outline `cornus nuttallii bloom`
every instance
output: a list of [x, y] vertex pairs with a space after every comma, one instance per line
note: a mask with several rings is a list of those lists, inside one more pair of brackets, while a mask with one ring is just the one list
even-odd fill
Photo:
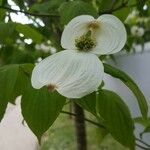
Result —
[[96, 19], [91, 16], [87, 15], [83, 15], [75, 18], [71, 20], [65, 28], [62, 34], [61, 40], [61, 44], [64, 50], [46, 58], [37, 65], [35, 67], [33, 70], [32, 77], [31, 81], [34, 88], [39, 89], [44, 86], [47, 86], [50, 91], [57, 90], [61, 94], [66, 97], [71, 98], [80, 98], [94, 91], [99, 87], [101, 83], [103, 78], [104, 70], [102, 62], [99, 60], [98, 56], [106, 54], [112, 54], [117, 52], [121, 50], [125, 44], [126, 40], [126, 32], [125, 28], [123, 24], [119, 19], [112, 15], [103, 15]]
[[143, 36], [145, 31], [144, 32], [144, 28], [136, 26], [133, 26], [131, 29], [131, 34], [134, 36], [138, 37], [142, 37]]

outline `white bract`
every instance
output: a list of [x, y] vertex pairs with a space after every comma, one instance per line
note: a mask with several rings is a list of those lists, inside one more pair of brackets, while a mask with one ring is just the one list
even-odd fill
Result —
[[126, 40], [126, 32], [125, 28], [123, 24], [119, 19], [112, 15], [103, 15], [96, 19], [91, 16], [87, 15], [81, 15], [71, 20], [65, 28], [62, 34], [61, 41], [62, 46], [65, 50], [52, 55], [48, 57], [35, 66], [33, 70], [32, 77], [31, 81], [34, 88], [39, 89], [44, 86], [48, 87], [50, 91], [57, 90], [61, 94], [66, 97], [71, 98], [80, 98], [97, 90], [101, 83], [103, 78], [104, 70], [102, 63], [97, 56], [107, 54], [112, 54], [117, 52], [121, 50], [125, 44]]

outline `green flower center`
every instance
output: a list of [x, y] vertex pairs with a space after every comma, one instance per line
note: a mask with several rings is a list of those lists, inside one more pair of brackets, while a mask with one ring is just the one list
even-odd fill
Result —
[[90, 50], [96, 46], [96, 42], [91, 38], [91, 31], [88, 31], [87, 33], [76, 39], [75, 40], [75, 45], [79, 51], [83, 51], [85, 52], [92, 51]]

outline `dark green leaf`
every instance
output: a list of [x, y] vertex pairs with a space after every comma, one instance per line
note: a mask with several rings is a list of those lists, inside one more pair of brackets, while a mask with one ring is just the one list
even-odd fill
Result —
[[96, 116], [96, 93], [94, 92], [80, 99], [75, 101], [75, 102], [81, 106], [83, 108], [90, 112], [94, 115]]
[[4, 114], [8, 101], [10, 100], [13, 93], [14, 89], [18, 74], [19, 70], [19, 69], [18, 65], [9, 65], [11, 66], [7, 66], [0, 68], [0, 120], [1, 120]]
[[145, 12], [143, 8], [143, 7], [145, 4], [146, 0], [136, 0], [137, 4], [137, 7], [139, 11], [140, 15], [144, 15], [145, 13]]
[[108, 10], [112, 9], [113, 6], [115, 1], [109, 0], [98, 0], [99, 4], [100, 13], [101, 12], [110, 11]]
[[48, 130], [48, 129], [53, 123], [56, 119], [62, 109], [63, 106], [65, 102], [65, 98], [61, 96], [57, 93], [55, 92], [49, 93], [47, 89], [45, 88], [43, 88], [39, 90], [33, 89], [30, 84], [23, 94], [21, 103], [22, 111], [23, 116], [31, 130], [32, 130], [39, 140], [40, 142], [40, 139], [44, 132]]
[[[105, 11], [105, 13], [110, 12], [115, 9], [122, 6], [122, 2], [124, 1], [121, 0], [98, 0], [99, 5], [99, 9], [100, 13], [104, 13]], [[125, 1], [124, 2], [125, 4]]]
[[131, 148], [129, 149], [134, 150], [135, 140], [133, 132], [134, 127], [133, 126], [133, 122], [129, 111], [127, 106], [117, 94], [111, 91], [105, 90], [100, 90], [99, 93], [97, 100], [97, 111], [98, 115], [104, 119], [105, 126], [116, 140], [125, 146]]
[[1, 8], [0, 13], [0, 21], [4, 21], [6, 14], [6, 10], [2, 10]]
[[135, 96], [138, 102], [141, 112], [142, 115], [146, 120], [148, 111], [148, 106], [145, 98], [143, 94], [139, 88], [136, 84], [127, 74], [120, 70], [107, 64], [104, 64], [104, 69], [105, 73], [106, 73], [112, 76], [113, 77], [120, 79], [133, 93]]
[[69, 1], [71, 2], [66, 2], [61, 5], [59, 10], [60, 12], [61, 20], [62, 24], [66, 25], [64, 24], [66, 24], [72, 19], [77, 16], [82, 15], [91, 15], [95, 17], [96, 15], [97, 17], [97, 13], [93, 6], [91, 4], [81, 1]]
[[13, 0], [22, 10], [24, 7], [24, 0]]
[[127, 17], [128, 16], [130, 12], [130, 8], [129, 7], [125, 7], [121, 9], [114, 12], [113, 11], [113, 15], [114, 15], [120, 19], [120, 20], [124, 22]]
[[[20, 65], [11, 65], [5, 66], [1, 68], [0, 69], [0, 92], [1, 90], [0, 96], [1, 104], [4, 103], [10, 102], [14, 103], [17, 96], [22, 95], [22, 94], [25, 89], [27, 85], [30, 81], [30, 76], [33, 66], [34, 65], [28, 64], [24, 64]], [[26, 72], [26, 71], [28, 71], [28, 75]], [[30, 68], [30, 72], [29, 74], [29, 70]]]
[[22, 95], [28, 84], [29, 83], [31, 82], [30, 76], [33, 68], [33, 65], [31, 64], [21, 64], [23, 65], [18, 65], [19, 67], [19, 71], [17, 77], [17, 79], [15, 83], [14, 88], [12, 93], [11, 98], [9, 101], [13, 103], [14, 103], [17, 96]]
[[48, 0], [50, 1], [40, 3], [36, 3], [30, 7], [30, 10], [28, 11], [41, 13], [52, 14], [58, 14], [58, 9], [60, 5], [64, 2], [66, 1], [64, 0]]
[[16, 37], [15, 28], [15, 24], [11, 22], [5, 23], [4, 22], [0, 22], [0, 43], [4, 44], [8, 44], [8, 45], [13, 43]]
[[148, 132], [150, 132], [150, 125], [148, 126], [144, 129], [144, 130], [142, 134]]

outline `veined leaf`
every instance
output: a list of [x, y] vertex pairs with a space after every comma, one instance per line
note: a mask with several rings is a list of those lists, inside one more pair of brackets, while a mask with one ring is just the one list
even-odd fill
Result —
[[[27, 64], [23, 64], [25, 65], [10, 65], [4, 66], [0, 68], [0, 105], [0, 120], [1, 120], [3, 116], [8, 102], [10, 102], [14, 103], [17, 96], [21, 95], [26, 87], [27, 83], [30, 82], [30, 78], [26, 75], [25, 70], [25, 68], [31, 68], [32, 65]], [[24, 70], [20, 68], [22, 68], [23, 66]]]
[[1, 120], [5, 112], [6, 107], [8, 102], [11, 98], [11, 96], [13, 92], [15, 84], [17, 79], [17, 74], [18, 76], [19, 69], [17, 65], [12, 65], [14, 66], [7, 66], [0, 68], [0, 120]]
[[66, 24], [72, 19], [77, 16], [82, 15], [91, 15], [95, 17], [97, 16], [97, 13], [95, 9], [91, 4], [81, 1], [69, 1], [71, 2], [66, 2], [61, 5], [59, 9], [61, 18], [62, 25], [63, 24], [65, 25]]
[[50, 93], [47, 88], [43, 88], [39, 90], [35, 89], [32, 88], [30, 84], [29, 84], [24, 93], [22, 97], [21, 103], [22, 111], [23, 116], [25, 120], [30, 128], [40, 141], [40, 139], [44, 132], [48, 130], [50, 126], [51, 126], [58, 116], [63, 107], [65, 103], [65, 98], [59, 95], [58, 93], [54, 92]]
[[120, 79], [132, 92], [135, 96], [138, 102], [142, 116], [146, 119], [147, 117], [148, 110], [148, 106], [145, 98], [142, 92], [136, 84], [127, 74], [120, 70], [107, 64], [104, 64], [104, 72], [112, 76], [113, 77]]
[[98, 115], [104, 119], [104, 123], [106, 127], [113, 137], [119, 142], [132, 150], [134, 150], [135, 142], [135, 140], [133, 130], [134, 130], [133, 121], [130, 114], [128, 107], [126, 105], [119, 96], [115, 93], [111, 91], [105, 90], [100, 90], [98, 95], [97, 102], [97, 111]]

